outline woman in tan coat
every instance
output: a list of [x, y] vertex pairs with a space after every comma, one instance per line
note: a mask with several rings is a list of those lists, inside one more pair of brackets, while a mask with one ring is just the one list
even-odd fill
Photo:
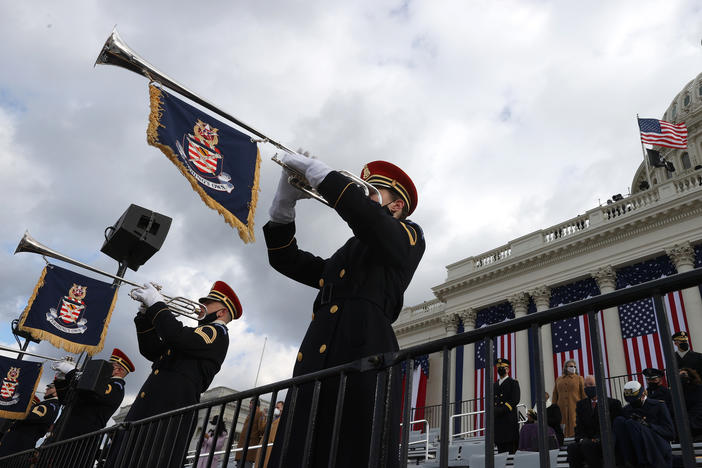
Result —
[[576, 361], [570, 360], [565, 363], [562, 375], [557, 378], [552, 395], [552, 403], [558, 405], [561, 411], [562, 417], [561, 423], [564, 427], [564, 437], [573, 437], [574, 433], [576, 413], [576, 403], [580, 400], [586, 398], [584, 390], [584, 381], [582, 376], [578, 375]]

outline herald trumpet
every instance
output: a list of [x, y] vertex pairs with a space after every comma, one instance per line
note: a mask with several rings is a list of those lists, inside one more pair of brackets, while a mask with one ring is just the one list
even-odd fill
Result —
[[40, 358], [46, 360], [54, 361], [59, 362], [65, 360], [72, 360], [72, 358], [68, 356], [62, 359], [58, 358], [50, 357], [17, 349], [0, 345], [0, 351], [16, 353]]
[[[252, 134], [284, 151], [294, 153], [292, 150], [230, 114], [220, 109], [163, 73], [141, 57], [127, 45], [115, 28], [105, 42], [96, 60], [94, 65], [107, 64], [121, 67], [136, 73], [175, 91], [202, 106], [234, 123]], [[330, 206], [333, 205], [312, 187], [302, 174], [284, 163], [274, 155], [271, 159], [286, 169], [290, 175], [288, 181], [292, 186], [306, 193], [315, 199]], [[343, 175], [352, 180], [354, 184], [362, 188], [367, 197], [372, 193], [377, 194], [379, 201], [382, 205], [382, 198], [378, 189], [360, 178], [346, 171], [338, 171]]]
[[[134, 286], [139, 289], [143, 286], [139, 284], [101, 270], [61, 254], [40, 243], [31, 236], [26, 230], [14, 253], [25, 252], [35, 253], [43, 256], [57, 259], [114, 279], [120, 282]], [[197, 320], [207, 313], [205, 305], [181, 296], [172, 297], [163, 295], [170, 310], [179, 315], [185, 316]], [[134, 289], [130, 293], [130, 297], [135, 298], [132, 296]]]

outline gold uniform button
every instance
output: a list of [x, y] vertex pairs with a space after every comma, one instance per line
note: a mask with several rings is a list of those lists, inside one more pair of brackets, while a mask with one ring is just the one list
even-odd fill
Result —
[[302, 352], [298, 352], [297, 359], [298, 362], [301, 362], [303, 357], [303, 356]]
[[339, 277], [342, 278], [343, 278], [346, 272], [345, 269], [341, 269], [339, 273]]
[[337, 305], [333, 305], [330, 309], [330, 313], [333, 314], [337, 312], [338, 310], [339, 309]]
[[140, 397], [143, 398], [145, 397], [145, 392], [141, 392]]
[[170, 355], [171, 354], [171, 350], [169, 348], [167, 351], [167, 355]]
[[327, 348], [326, 344], [324, 344], [319, 348], [319, 351], [320, 353], [324, 353], [325, 352]]
[[154, 375], [158, 375], [159, 371], [159, 369], [155, 369], [157, 370], [154, 370]]
[[312, 320], [314, 320], [315, 316], [315, 315], [313, 312], [311, 318], [312, 316]]
[[324, 280], [325, 279], [321, 278], [319, 280], [319, 286], [322, 287], [324, 286]]

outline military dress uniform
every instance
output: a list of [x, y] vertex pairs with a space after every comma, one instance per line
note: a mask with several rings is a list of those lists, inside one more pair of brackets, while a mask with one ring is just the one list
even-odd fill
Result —
[[0, 441], [0, 457], [6, 456], [15, 453], [34, 448], [37, 441], [46, 434], [57, 415], [60, 408], [60, 404], [57, 397], [51, 397], [33, 406], [25, 419], [17, 420], [9, 427]]
[[[514, 453], [517, 449], [519, 441], [519, 429], [517, 407], [520, 400], [520, 387], [518, 381], [508, 376], [500, 383], [499, 380], [494, 383], [494, 404], [495, 408], [494, 419], [494, 437], [495, 443], [499, 452], [507, 452]], [[510, 365], [509, 360], [500, 357], [497, 361], [497, 365], [504, 364]]]
[[[338, 172], [332, 170], [316, 188], [351, 228], [354, 235], [328, 259], [323, 259], [300, 249], [295, 238], [295, 225], [270, 222], [263, 227], [270, 263], [277, 271], [294, 280], [319, 290], [314, 303], [310, 323], [296, 358], [293, 376], [299, 376], [375, 354], [399, 350], [392, 326], [402, 307], [404, 294], [425, 250], [425, 242], [421, 228], [411, 221], [395, 219], [388, 209], [364, 195], [362, 190]], [[367, 372], [359, 375], [348, 375], [336, 466], [341, 467], [367, 466], [377, 373]], [[328, 379], [323, 382], [320, 396], [311, 466], [327, 466], [337, 397], [338, 379]], [[301, 386], [293, 417], [293, 428], [286, 458], [281, 466], [300, 466], [308, 424], [313, 384]], [[384, 177], [389, 186], [402, 176], [402, 194], [412, 211], [416, 203], [416, 191], [409, 198], [404, 187], [412, 182], [404, 173], [395, 177], [399, 168], [368, 163], [361, 176], [371, 184], [380, 184], [378, 177]], [[393, 389], [389, 451], [386, 466], [396, 466], [400, 411], [400, 375], [396, 371]], [[271, 466], [277, 466], [284, 437], [278, 433], [271, 457]], [[280, 427], [285, 428], [290, 411], [283, 411]], [[291, 392], [287, 392], [285, 409], [291, 408]]]
[[[693, 369], [702, 377], [702, 353], [695, 352], [691, 350], [686, 351], [681, 357], [680, 347], [675, 354], [678, 367], [679, 370], [685, 367]], [[672, 335], [673, 342], [682, 343], [687, 343], [689, 348], [689, 332], [681, 331]]]

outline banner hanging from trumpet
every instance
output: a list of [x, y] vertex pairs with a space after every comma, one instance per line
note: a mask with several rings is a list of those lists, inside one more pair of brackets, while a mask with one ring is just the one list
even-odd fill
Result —
[[147, 143], [158, 148], [176, 165], [208, 207], [216, 210], [223, 216], [226, 222], [237, 229], [243, 242], [255, 241], [253, 223], [259, 188], [260, 155], [256, 143], [252, 142], [250, 137], [171, 95], [152, 83], [150, 89], [151, 109], [147, 134]]
[[48, 265], [44, 269], [29, 301], [19, 320], [18, 326], [19, 330], [27, 332], [35, 339], [48, 341], [53, 345], [75, 354], [85, 352], [92, 355], [102, 350], [111, 316], [117, 297], [117, 288], [111, 284], [93, 279], [54, 265]]
[[0, 356], [0, 377], [3, 381], [0, 385], [0, 417], [8, 419], [24, 419], [30, 411], [32, 400], [42, 373], [42, 363], [15, 359], [3, 356]]

